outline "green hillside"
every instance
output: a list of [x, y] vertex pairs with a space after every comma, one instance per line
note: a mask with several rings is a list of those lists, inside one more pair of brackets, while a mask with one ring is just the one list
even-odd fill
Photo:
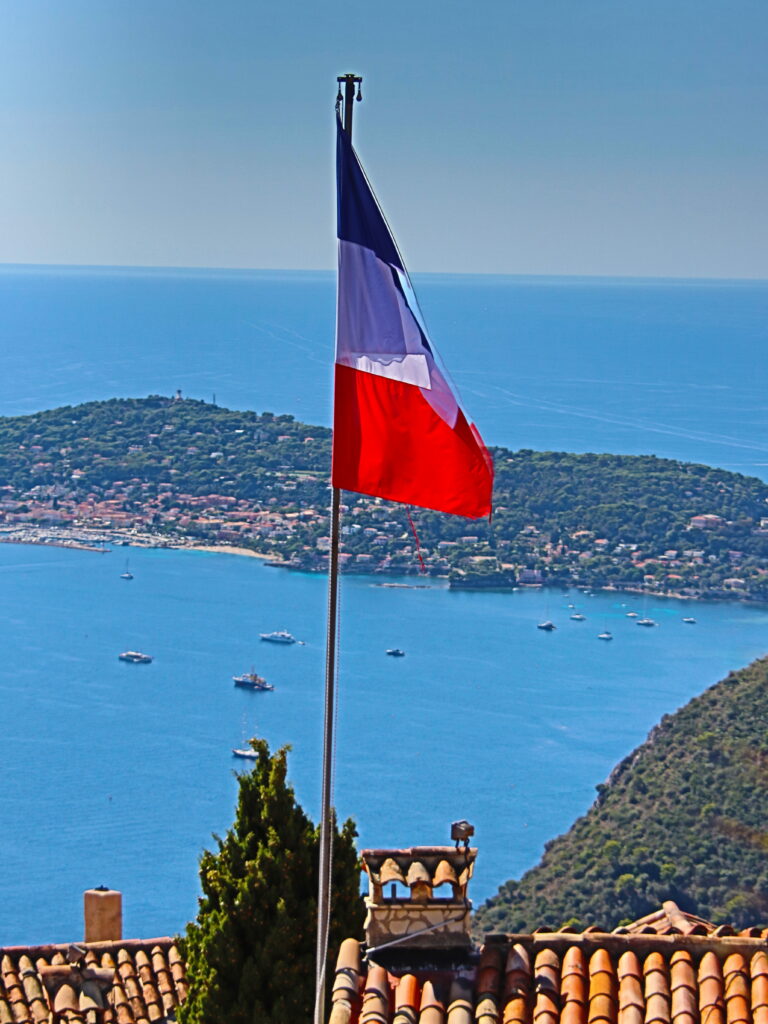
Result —
[[[0, 523], [21, 528], [33, 523], [142, 530], [164, 542], [237, 543], [300, 571], [325, 571], [327, 565], [328, 495], [331, 438], [329, 429], [300, 423], [291, 416], [228, 410], [203, 402], [154, 396], [146, 399], [115, 399], [0, 420]], [[449, 578], [452, 586], [507, 588], [521, 584], [619, 588], [693, 597], [768, 600], [768, 483], [720, 469], [646, 456], [519, 451], [492, 448], [495, 467], [493, 520], [472, 521], [419, 509], [413, 511], [426, 573]], [[375, 498], [345, 493], [342, 571], [365, 573], [416, 574], [422, 568], [405, 508]]]
[[620, 763], [599, 791], [595, 804], [567, 833], [548, 843], [542, 861], [518, 881], [509, 881], [476, 914], [476, 931], [527, 931], [541, 926], [559, 927], [568, 922], [612, 928], [624, 921], [634, 920], [658, 908], [663, 900], [672, 898], [683, 909], [713, 921], [745, 926], [768, 922], [768, 832], [766, 828], [768, 797], [768, 658], [764, 658], [718, 682], [673, 715], [666, 715], [644, 743]]

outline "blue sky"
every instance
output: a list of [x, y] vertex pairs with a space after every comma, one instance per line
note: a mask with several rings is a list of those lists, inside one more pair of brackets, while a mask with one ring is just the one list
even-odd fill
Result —
[[294, 268], [332, 268], [334, 261], [333, 107], [337, 73], [362, 73], [364, 102], [356, 106], [355, 141], [412, 272], [768, 277], [766, 186], [768, 163], [768, 3], [764, 0], [490, 0], [481, 6], [445, 0], [277, 4], [248, 0], [9, 0], [0, 5], [0, 262]]

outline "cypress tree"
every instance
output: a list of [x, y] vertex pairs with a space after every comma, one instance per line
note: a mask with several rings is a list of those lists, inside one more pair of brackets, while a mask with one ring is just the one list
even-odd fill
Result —
[[[223, 840], [216, 836], [217, 852], [205, 851], [200, 861], [201, 896], [197, 918], [189, 924], [181, 944], [190, 986], [188, 997], [178, 1012], [181, 1024], [291, 1024], [312, 1018], [314, 998], [319, 831], [296, 801], [292, 787], [286, 781], [288, 747], [271, 754], [266, 740], [254, 739], [250, 742], [257, 756], [250, 771], [239, 774], [239, 790], [235, 821]], [[333, 825], [333, 897], [329, 950], [334, 950], [343, 938], [360, 934], [364, 911], [359, 892], [359, 864], [354, 844], [356, 833], [353, 821], [348, 820], [340, 831]]]

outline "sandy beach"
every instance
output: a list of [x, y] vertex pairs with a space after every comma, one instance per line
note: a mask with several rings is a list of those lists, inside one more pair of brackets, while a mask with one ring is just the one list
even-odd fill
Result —
[[246, 556], [257, 558], [266, 559], [272, 556], [247, 548], [229, 545], [173, 545], [179, 549]]

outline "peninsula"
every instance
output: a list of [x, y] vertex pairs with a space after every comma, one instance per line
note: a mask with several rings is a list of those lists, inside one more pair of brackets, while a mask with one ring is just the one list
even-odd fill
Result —
[[[644, 456], [521, 451], [492, 448], [496, 472], [493, 521], [471, 521], [419, 509], [411, 510], [415, 531], [404, 507], [346, 492], [341, 561], [343, 571], [388, 576], [425, 574], [449, 579], [451, 587], [494, 588], [553, 585], [619, 589], [694, 598], [768, 601], [768, 483], [715, 468]], [[300, 571], [325, 571], [327, 564], [330, 430], [297, 422], [292, 416], [230, 410], [200, 401], [154, 396], [143, 399], [113, 399], [0, 420], [0, 540], [74, 545], [99, 549], [103, 544], [221, 547], [262, 555], [276, 565]]]

